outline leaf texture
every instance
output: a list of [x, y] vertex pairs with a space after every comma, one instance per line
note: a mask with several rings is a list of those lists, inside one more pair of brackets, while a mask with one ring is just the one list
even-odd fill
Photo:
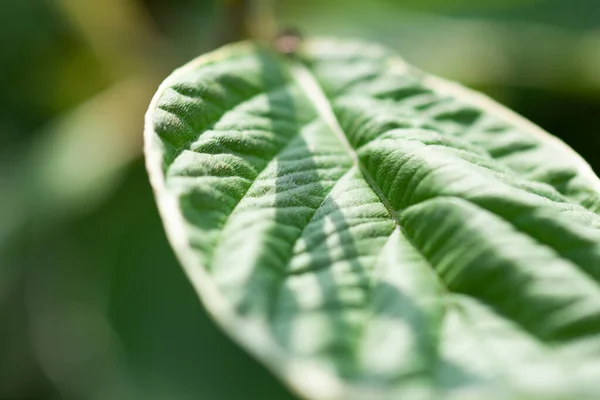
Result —
[[223, 328], [304, 397], [317, 399], [590, 398], [600, 390], [600, 183], [587, 164], [562, 142], [479, 94], [418, 71], [381, 46], [354, 41], [314, 40], [304, 43], [296, 56], [287, 58], [257, 44], [233, 44], [198, 59], [177, 71], [162, 84], [146, 116], [146, 161], [169, 239], [207, 308]]

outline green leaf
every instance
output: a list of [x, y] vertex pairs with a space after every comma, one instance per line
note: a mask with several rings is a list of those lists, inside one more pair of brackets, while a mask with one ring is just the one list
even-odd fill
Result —
[[600, 360], [600, 183], [587, 164], [561, 141], [481, 95], [417, 70], [383, 48], [361, 42], [318, 40], [305, 42], [294, 57], [285, 57], [261, 46], [246, 43], [231, 45], [204, 56], [173, 73], [160, 88], [146, 117], [146, 161], [168, 236], [191, 281], [214, 318], [231, 335], [299, 393], [313, 399], [582, 398], [599, 392]]

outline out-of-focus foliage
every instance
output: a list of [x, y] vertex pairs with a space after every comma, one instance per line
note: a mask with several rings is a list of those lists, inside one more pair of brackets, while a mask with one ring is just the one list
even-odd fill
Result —
[[[143, 113], [159, 83], [173, 67], [224, 42], [229, 34], [224, 0], [21, 0], [0, 2], [0, 258], [0, 399], [78, 399], [153, 398], [195, 399], [290, 398], [285, 389], [218, 331], [200, 306], [166, 242], [140, 159]], [[401, 0], [283, 0], [276, 2], [280, 21], [298, 26], [305, 35], [322, 34], [371, 38], [390, 45], [419, 67], [482, 89], [567, 141], [599, 171], [598, 146], [600, 139], [597, 117], [600, 111], [600, 3], [595, 0]]]

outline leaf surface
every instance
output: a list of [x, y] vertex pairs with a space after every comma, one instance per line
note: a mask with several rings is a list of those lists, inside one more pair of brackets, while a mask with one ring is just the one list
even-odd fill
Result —
[[600, 366], [600, 183], [587, 164], [562, 142], [483, 96], [419, 71], [378, 45], [351, 41], [317, 40], [305, 42], [294, 57], [285, 57], [261, 46], [246, 43], [231, 45], [199, 58], [176, 72], [162, 84], [148, 111], [146, 125], [146, 155], [149, 172], [169, 239], [206, 307], [224, 329], [303, 396], [316, 399], [465, 398], [562, 398], [590, 396], [597, 391]]

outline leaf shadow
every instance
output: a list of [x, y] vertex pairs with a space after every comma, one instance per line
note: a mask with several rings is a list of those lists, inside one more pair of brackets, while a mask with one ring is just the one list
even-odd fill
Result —
[[[366, 253], [353, 236], [350, 223], [345, 216], [343, 207], [329, 194], [337, 182], [325, 184], [319, 172], [320, 166], [313, 156], [320, 151], [303, 136], [302, 129], [319, 118], [315, 109], [308, 119], [294, 97], [293, 88], [267, 93], [269, 109], [287, 109], [293, 126], [298, 130], [294, 133], [294, 157], [281, 153], [276, 158], [274, 214], [270, 228], [265, 232], [260, 255], [257, 259], [243, 304], [253, 304], [266, 313], [268, 328], [276, 342], [290, 356], [324, 361], [343, 378], [382, 387], [408, 379], [421, 379], [421, 373], [433, 376], [437, 367], [442, 375], [433, 379], [466, 381], [468, 373], [453, 365], [448, 371], [449, 363], [438, 358], [437, 347], [431, 348], [431, 337], [419, 336], [423, 331], [423, 313], [411, 298], [392, 285], [376, 281], [373, 270], [360, 259]], [[371, 374], [361, 366], [357, 349], [369, 319], [375, 315], [399, 319], [417, 336], [417, 346], [433, 358], [431, 370], [418, 371], [411, 375], [399, 371], [383, 375]], [[266, 52], [259, 56], [270, 81], [287, 79], [284, 71], [272, 68], [273, 58]], [[307, 260], [301, 272], [291, 272], [290, 268], [299, 239], [304, 241]], [[290, 173], [290, 163], [297, 162], [301, 157], [303, 161], [301, 177]], [[305, 290], [313, 290], [312, 297], [321, 300], [307, 305]], [[315, 284], [294, 286], [292, 280], [309, 279]], [[373, 301], [373, 291], [379, 291], [378, 304]], [[282, 74], [276, 79], [272, 78], [275, 73]], [[273, 131], [277, 135], [277, 127], [274, 122]]]

